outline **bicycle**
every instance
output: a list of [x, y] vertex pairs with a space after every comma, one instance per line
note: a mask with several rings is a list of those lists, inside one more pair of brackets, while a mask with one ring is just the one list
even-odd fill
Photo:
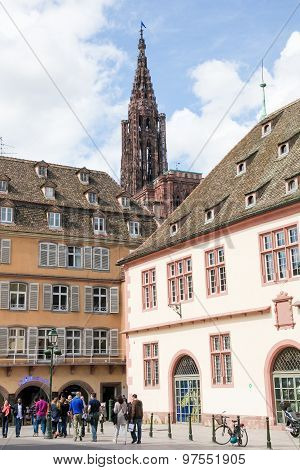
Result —
[[236, 444], [241, 447], [246, 447], [248, 443], [248, 435], [243, 423], [239, 425], [238, 420], [232, 420], [233, 424], [233, 429], [227, 424], [227, 420], [230, 417], [221, 415], [215, 417], [215, 420], [219, 426], [215, 429], [215, 442], [220, 445], [225, 445], [230, 442], [233, 444]]

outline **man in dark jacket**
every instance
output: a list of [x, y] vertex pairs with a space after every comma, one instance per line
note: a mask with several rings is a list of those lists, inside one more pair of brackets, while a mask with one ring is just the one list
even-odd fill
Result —
[[22, 401], [19, 397], [17, 401], [17, 402], [13, 407], [13, 412], [15, 419], [15, 425], [16, 433], [16, 437], [20, 437], [20, 433], [23, 420], [23, 419], [25, 415], [25, 407], [23, 406]]
[[[143, 405], [142, 401], [137, 399], [137, 395], [133, 393], [132, 397], [131, 416], [131, 417], [134, 424], [134, 429], [132, 433], [131, 432], [132, 438], [132, 443], [138, 442], [137, 443], [137, 444], [141, 444], [142, 429], [143, 409]], [[137, 429], [137, 437], [136, 434], [136, 427]]]

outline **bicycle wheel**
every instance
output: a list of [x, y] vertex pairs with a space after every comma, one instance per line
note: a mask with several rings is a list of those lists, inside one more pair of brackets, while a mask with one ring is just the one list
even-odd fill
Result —
[[240, 434], [238, 440], [238, 446], [242, 447], [246, 447], [248, 443], [248, 435], [246, 429], [242, 428], [240, 430]]
[[230, 432], [231, 431], [229, 427], [227, 426], [222, 425], [218, 427], [217, 427], [215, 431], [215, 442], [220, 445], [224, 445], [228, 443], [230, 440], [231, 435]]

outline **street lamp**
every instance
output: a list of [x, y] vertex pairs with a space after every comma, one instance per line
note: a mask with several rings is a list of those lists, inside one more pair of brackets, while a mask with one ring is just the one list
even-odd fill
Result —
[[47, 417], [47, 424], [45, 436], [45, 439], [53, 439], [52, 428], [52, 415], [51, 411], [52, 393], [52, 388], [53, 368], [53, 364], [54, 356], [61, 356], [61, 351], [57, 347], [58, 335], [56, 329], [52, 328], [47, 336], [48, 342], [48, 348], [45, 352], [45, 357], [50, 360], [50, 384], [49, 403], [49, 407]]

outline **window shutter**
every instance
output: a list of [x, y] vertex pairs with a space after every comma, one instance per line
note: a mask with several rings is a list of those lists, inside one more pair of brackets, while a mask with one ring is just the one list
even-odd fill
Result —
[[79, 299], [80, 290], [79, 286], [73, 286], [72, 284], [71, 289], [71, 309], [69, 309], [73, 312], [78, 312], [80, 309], [80, 297]]
[[111, 287], [110, 290], [110, 313], [119, 313], [119, 288], [117, 287]]
[[39, 292], [39, 284], [35, 283], [30, 283], [29, 286], [29, 310], [38, 310]]
[[57, 246], [58, 245], [50, 243], [48, 247], [49, 251], [49, 262], [48, 266], [57, 266]]
[[29, 327], [27, 331], [27, 350], [28, 358], [35, 361], [37, 358], [37, 353], [38, 333], [38, 328], [36, 327]]
[[92, 355], [93, 351], [93, 330], [91, 329], [84, 329], [83, 332], [83, 354], [90, 357]]
[[109, 249], [105, 248], [102, 248], [102, 265], [101, 269], [104, 270], [109, 271], [110, 266], [108, 265], [110, 264], [109, 259]]
[[94, 248], [93, 251], [93, 269], [96, 270], [101, 270], [101, 266], [102, 250], [101, 248]]
[[40, 246], [40, 266], [47, 266], [48, 264], [48, 250], [49, 244], [47, 243], [40, 243], [39, 248]]
[[58, 247], [58, 267], [66, 267], [67, 263], [67, 246], [59, 244]]
[[84, 268], [87, 269], [92, 269], [92, 247], [88, 246], [85, 246], [84, 249]]
[[1, 327], [0, 330], [0, 357], [7, 356], [8, 354], [8, 328], [4, 327]]
[[0, 261], [1, 263], [10, 264], [11, 245], [11, 240], [7, 239], [2, 239], [0, 242], [1, 242], [1, 246]]
[[111, 329], [109, 333], [109, 354], [112, 356], [117, 356], [119, 355], [118, 346], [118, 333], [119, 335], [118, 329]]
[[49, 284], [44, 284], [43, 287], [43, 309], [46, 310], [52, 310], [52, 286]]
[[57, 356], [58, 361], [59, 359], [59, 357], [61, 357], [65, 356], [65, 349], [66, 335], [65, 328], [57, 328], [58, 339], [57, 340], [57, 346], [60, 351], [61, 351], [62, 355], [62, 356]]
[[85, 286], [85, 312], [89, 313], [93, 312], [93, 288], [88, 286]]
[[3, 309], [9, 309], [9, 283], [7, 282], [1, 282], [0, 285], [0, 308]]

